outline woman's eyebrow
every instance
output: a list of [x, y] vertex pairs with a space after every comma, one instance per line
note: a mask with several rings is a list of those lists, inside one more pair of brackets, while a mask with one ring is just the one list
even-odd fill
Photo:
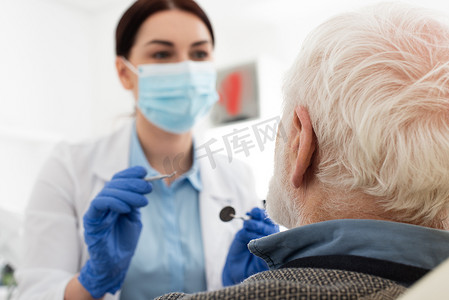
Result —
[[144, 45], [157, 44], [161, 44], [167, 46], [174, 47], [174, 44], [172, 42], [163, 40], [152, 40], [148, 42]]
[[[159, 44], [171, 47], [174, 47], [174, 43], [169, 41], [163, 40], [152, 40], [148, 42], [145, 45], [155, 44]], [[202, 41], [198, 41], [191, 44], [191, 47], [201, 46], [202, 45], [210, 43], [212, 43], [208, 40], [200, 40]]]
[[194, 47], [209, 43], [211, 42], [208, 40], [201, 40], [203, 41], [198, 41], [191, 44], [191, 47]]

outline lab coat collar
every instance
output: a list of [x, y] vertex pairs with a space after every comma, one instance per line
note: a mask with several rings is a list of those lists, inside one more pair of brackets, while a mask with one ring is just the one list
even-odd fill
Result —
[[121, 170], [126, 169], [129, 165], [130, 145], [131, 133], [133, 121], [128, 121], [121, 127], [110, 135], [105, 137], [106, 143], [102, 142], [98, 142], [98, 145], [103, 149], [97, 149], [97, 153], [101, 153], [102, 157], [97, 157], [93, 162], [93, 173], [105, 182], [110, 180], [114, 174]]
[[[210, 163], [208, 159], [200, 158], [198, 160], [202, 185], [202, 191], [223, 207], [231, 204], [230, 201], [232, 198], [233, 193], [225, 187], [228, 186], [219, 182], [213, 179], [219, 178], [216, 173], [224, 173], [229, 172], [230, 168], [213, 168]], [[232, 177], [232, 174], [227, 175]], [[224, 164], [217, 164], [221, 166]], [[222, 178], [225, 176], [221, 176]]]

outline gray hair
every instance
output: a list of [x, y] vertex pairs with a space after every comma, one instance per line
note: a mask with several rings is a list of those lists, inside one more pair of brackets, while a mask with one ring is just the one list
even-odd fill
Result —
[[439, 218], [445, 217], [449, 203], [449, 27], [446, 19], [432, 12], [402, 4], [384, 3], [357, 11], [336, 16], [321, 25], [309, 34], [293, 66], [288, 73], [284, 85], [284, 115], [293, 115], [294, 107], [298, 105], [305, 106], [309, 112], [318, 143], [318, 169], [316, 175], [322, 184], [330, 189], [335, 188], [362, 192], [375, 197], [386, 210], [394, 213], [402, 220], [430, 226]]

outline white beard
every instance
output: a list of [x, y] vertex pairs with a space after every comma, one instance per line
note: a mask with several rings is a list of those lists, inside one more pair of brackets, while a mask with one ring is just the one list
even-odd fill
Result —
[[268, 216], [275, 222], [280, 225], [290, 228], [297, 227], [300, 222], [300, 210], [295, 203], [296, 196], [292, 186], [289, 182], [289, 175], [287, 171], [290, 167], [286, 164], [287, 158], [285, 152], [285, 141], [278, 140], [276, 147], [274, 165], [274, 172], [270, 182], [266, 202], [266, 208]]

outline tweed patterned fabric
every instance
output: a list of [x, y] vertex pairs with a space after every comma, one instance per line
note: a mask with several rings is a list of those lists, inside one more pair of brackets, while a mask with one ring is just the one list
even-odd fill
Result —
[[338, 270], [311, 268], [287, 268], [277, 270], [262, 272], [252, 276], [246, 280], [241, 284], [210, 292], [203, 292], [190, 295], [179, 293], [172, 293], [156, 298], [160, 300], [185, 299], [256, 299], [275, 299], [308, 300], [312, 299], [323, 300], [354, 300], [352, 299], [375, 300], [379, 299], [386, 300], [395, 299], [405, 292], [406, 288], [391, 281], [383, 278], [361, 273]]

